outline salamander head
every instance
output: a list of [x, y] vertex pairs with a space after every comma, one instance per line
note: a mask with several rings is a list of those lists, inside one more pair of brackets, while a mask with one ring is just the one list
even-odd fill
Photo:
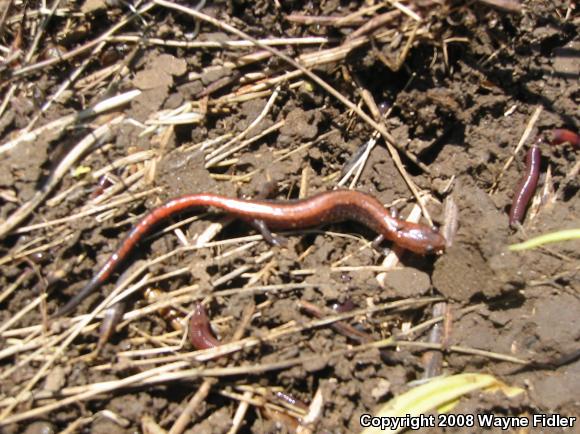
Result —
[[428, 226], [405, 222], [398, 228], [394, 241], [403, 248], [422, 255], [431, 254], [440, 254], [444, 252], [446, 247], [446, 240], [439, 232], [437, 228], [430, 228]]

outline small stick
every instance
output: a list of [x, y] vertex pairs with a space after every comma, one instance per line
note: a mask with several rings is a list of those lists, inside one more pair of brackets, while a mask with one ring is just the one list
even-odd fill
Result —
[[522, 7], [521, 3], [517, 0], [478, 0], [479, 2], [508, 12], [519, 13], [522, 11]]
[[402, 13], [398, 10], [392, 10], [377, 16], [368, 21], [363, 25], [349, 35], [346, 40], [348, 41], [367, 34], [372, 32], [398, 17]]
[[23, 309], [16, 313], [8, 317], [7, 321], [0, 325], [0, 334], [9, 329], [12, 325], [16, 323], [32, 310], [33, 310], [45, 300], [47, 295], [43, 294], [34, 299], [33, 301], [25, 305]]
[[284, 17], [285, 20], [294, 23], [306, 25], [318, 25], [323, 26], [344, 27], [354, 25], [359, 25], [364, 24], [365, 20], [361, 17], [354, 18], [349, 21], [345, 21], [344, 17], [336, 16], [315, 16], [299, 14], [289, 14]]
[[0, 238], [4, 237], [17, 226], [35, 210], [53, 190], [68, 171], [79, 159], [86, 151], [96, 143], [103, 143], [110, 132], [112, 127], [120, 123], [124, 118], [124, 114], [117, 117], [108, 123], [101, 126], [93, 131], [77, 144], [57, 166], [41, 189], [35, 193], [33, 197], [12, 214], [0, 226]]
[[31, 142], [39, 139], [47, 134], [54, 134], [55, 130], [61, 133], [69, 126], [75, 122], [84, 120], [125, 104], [129, 102], [142, 93], [138, 90], [132, 90], [100, 102], [89, 108], [78, 113], [65, 116], [38, 128], [33, 131], [26, 132], [21, 134], [16, 138], [7, 142], [0, 146], [0, 155], [8, 151], [22, 142]]
[[360, 24], [364, 22], [362, 17], [372, 13], [381, 8], [385, 5], [380, 3], [375, 5], [361, 8], [354, 12], [345, 16], [340, 16], [336, 17], [332, 16], [310, 16], [298, 14], [291, 14], [286, 16], [285, 19], [289, 21], [308, 25], [312, 24], [327, 25], [332, 25], [336, 27], [348, 26]]
[[504, 165], [500, 173], [496, 178], [490, 190], [490, 193], [494, 193], [496, 190], [499, 182], [505, 172], [513, 162], [516, 156], [522, 148], [525, 143], [529, 137], [539, 117], [543, 110], [543, 106], [538, 106], [535, 110], [527, 124], [525, 129], [517, 145], [512, 154], [508, 159]]
[[[441, 375], [442, 364], [443, 356], [441, 351], [428, 351], [423, 354], [423, 361], [424, 369], [423, 378], [426, 379]], [[444, 325], [440, 323], [433, 324], [433, 326], [429, 335], [429, 343], [442, 343]], [[447, 312], [447, 302], [441, 302], [433, 305], [432, 310], [432, 316], [435, 317], [445, 316]]]
[[181, 434], [186, 428], [189, 422], [191, 421], [193, 414], [198, 406], [203, 402], [209, 393], [211, 386], [217, 382], [217, 379], [211, 378], [206, 378], [188, 404], [168, 432], [168, 434]]
[[14, 78], [27, 75], [38, 70], [41, 70], [66, 60], [71, 59], [106, 41], [108, 37], [115, 33], [131, 21], [137, 16], [141, 15], [153, 8], [156, 4], [153, 2], [149, 2], [144, 5], [135, 13], [131, 12], [126, 14], [119, 22], [94, 40], [88, 42], [81, 46], [62, 55], [24, 67], [12, 72], [12, 76]]
[[16, 90], [17, 90], [18, 86], [15, 84], [11, 84], [11, 85], [9, 89], [6, 93], [1, 105], [0, 106], [0, 116], [2, 116], [3, 115], [6, 108], [12, 99]]
[[280, 89], [278, 86], [274, 91], [265, 105], [262, 111], [250, 124], [247, 128], [229, 141], [217, 149], [206, 156], [206, 160], [210, 160], [206, 164], [206, 168], [208, 168], [212, 165], [220, 161], [227, 156], [231, 155], [231, 153], [223, 153], [234, 144], [246, 137], [251, 130], [255, 127], [264, 119], [271, 109], [279, 93]]
[[[211, 49], [244, 49], [253, 47], [256, 45], [246, 40], [232, 40], [220, 42], [210, 41], [187, 41], [171, 40], [156, 38], [148, 38], [144, 40], [141, 36], [123, 35], [117, 36], [110, 36], [105, 39], [109, 42], [130, 42], [144, 44], [144, 46], [153, 45], [184, 48]], [[303, 37], [301, 38], [278, 38], [258, 39], [262, 44], [272, 46], [295, 45], [325, 45], [334, 41], [326, 37]]]
[[209, 160], [205, 165], [205, 168], [209, 168], [214, 166], [221, 162], [225, 163], [223, 160], [229, 156], [242, 149], [246, 147], [265, 136], [283, 127], [286, 121], [281, 120], [253, 137], [242, 142], [238, 145]]
[[392, 0], [386, 0], [390, 3], [396, 8], [407, 15], [408, 16], [419, 23], [423, 23], [423, 18], [420, 16], [407, 6], [403, 4], [398, 1]]
[[[366, 343], [374, 341], [374, 339], [370, 334], [362, 332], [345, 322], [336, 320], [338, 321], [329, 324], [335, 331], [359, 343]], [[320, 319], [327, 318], [331, 318], [331, 316], [326, 316], [324, 312], [319, 307], [312, 303], [303, 300], [299, 300], [298, 305], [316, 318]]]
[[243, 399], [241, 400], [239, 405], [234, 415], [232, 423], [232, 427], [230, 429], [227, 434], [234, 434], [238, 432], [243, 422], [246, 413], [250, 405], [248, 401], [252, 399], [253, 395], [252, 391], [245, 391], [243, 395]]
[[[217, 27], [225, 30], [247, 40], [279, 57], [283, 60], [299, 70], [350, 109], [352, 110], [369, 125], [380, 132], [386, 142], [388, 150], [392, 157], [398, 170], [403, 173], [403, 167], [400, 158], [396, 152], [395, 147], [403, 153], [420, 168], [428, 174], [430, 169], [416, 157], [405, 150], [404, 147], [397, 143], [384, 126], [376, 122], [359, 107], [315, 74], [290, 57], [275, 48], [265, 45], [249, 35], [230, 25], [207, 15], [167, 0], [154, 0], [155, 3], [170, 9], [175, 9], [200, 19], [208, 22]], [[416, 189], [409, 186], [412, 192], [416, 193]], [[407, 183], [408, 177], [403, 176]]]
[[161, 190], [160, 186], [135, 194], [131, 194], [118, 200], [111, 202], [107, 204], [94, 207], [70, 216], [57, 219], [46, 222], [23, 227], [17, 230], [16, 233], [24, 233], [43, 228], [56, 225], [67, 222], [72, 221], [94, 214], [102, 212], [104, 210], [115, 208], [122, 204], [129, 203], [150, 195]]
[[446, 246], [448, 249], [452, 245], [459, 227], [459, 212], [458, 207], [455, 201], [452, 196], [447, 196], [444, 202], [444, 223], [441, 229], [441, 234], [445, 237], [446, 241]]

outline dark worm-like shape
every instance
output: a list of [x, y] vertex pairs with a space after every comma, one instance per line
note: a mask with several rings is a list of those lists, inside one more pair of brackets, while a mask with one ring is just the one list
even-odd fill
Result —
[[536, 189], [539, 177], [541, 158], [541, 153], [540, 149], [537, 145], [533, 145], [528, 151], [526, 158], [526, 171], [523, 177], [515, 191], [513, 200], [509, 215], [509, 224], [513, 226], [522, 221], [524, 217], [527, 206]]
[[550, 144], [554, 145], [558, 145], [564, 143], [569, 143], [576, 148], [580, 148], [580, 136], [572, 131], [567, 129], [555, 129], [551, 131], [551, 137]]
[[210, 322], [204, 307], [201, 303], [196, 303], [194, 306], [193, 313], [189, 322], [189, 339], [193, 346], [198, 350], [200, 350], [217, 347], [221, 344], [218, 339], [214, 337], [211, 331]]

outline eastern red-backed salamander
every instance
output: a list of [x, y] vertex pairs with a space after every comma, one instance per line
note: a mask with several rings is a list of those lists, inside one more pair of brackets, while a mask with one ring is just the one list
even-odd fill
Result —
[[298, 229], [347, 220], [354, 220], [368, 227], [379, 234], [376, 241], [389, 240], [406, 249], [419, 254], [442, 253], [445, 248], [445, 239], [436, 229], [428, 226], [404, 221], [393, 217], [378, 200], [371, 196], [357, 191], [337, 190], [316, 195], [306, 199], [282, 201], [237, 199], [206, 193], [186, 195], [171, 200], [152, 211], [133, 227], [117, 249], [82, 290], [57, 312], [57, 317], [70, 312], [85, 298], [104, 283], [148, 231], [158, 223], [181, 212], [188, 211], [201, 207], [214, 207], [255, 225], [269, 242], [276, 244], [278, 240], [272, 236], [268, 229]]

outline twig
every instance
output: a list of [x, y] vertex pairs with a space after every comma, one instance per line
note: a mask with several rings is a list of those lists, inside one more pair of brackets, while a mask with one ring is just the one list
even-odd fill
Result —
[[68, 171], [90, 147], [97, 143], [102, 143], [107, 137], [110, 132], [112, 127], [118, 124], [124, 119], [124, 115], [120, 115], [105, 125], [100, 126], [78, 143], [57, 166], [41, 189], [35, 193], [33, 197], [16, 211], [4, 222], [0, 226], [0, 238], [4, 237], [17, 226], [35, 210], [53, 190]]
[[6, 93], [1, 105], [0, 106], [0, 116], [2, 116], [3, 115], [5, 110], [12, 99], [16, 90], [18, 86], [15, 84], [11, 84], [10, 88], [9, 89]]
[[517, 155], [529, 137], [539, 117], [543, 110], [543, 106], [538, 106], [530, 118], [522, 135], [516, 147], [502, 168], [501, 172], [496, 178], [491, 188], [490, 187], [490, 192], [495, 192], [499, 182], [506, 170], [507, 170], [514, 160], [516, 155]]
[[518, 13], [522, 11], [522, 7], [521, 3], [517, 0], [477, 0], [480, 2], [485, 4], [505, 11], [510, 12]]
[[[441, 375], [443, 356], [440, 351], [428, 351], [423, 354], [423, 378], [426, 379]], [[442, 343], [444, 331], [444, 327], [442, 323], [434, 324], [429, 334], [429, 343]], [[445, 302], [441, 302], [433, 305], [432, 310], [432, 317], [440, 317], [448, 314], [448, 304]], [[446, 341], [449, 336], [445, 336]]]
[[[140, 36], [124, 35], [106, 37], [106, 40], [110, 42], [132, 42], [146, 45], [157, 45], [170, 47], [191, 48], [203, 48], [208, 49], [213, 48], [220, 49], [243, 49], [255, 46], [252, 42], [235, 40], [219, 42], [213, 41], [181, 41], [156, 38], [144, 38]], [[273, 46], [296, 45], [324, 45], [333, 41], [326, 37], [304, 37], [302, 38], [276, 38], [260, 39], [259, 41], [265, 45]]]
[[59, 5], [62, 0], [55, 0], [48, 14], [44, 16], [33, 41], [29, 48], [27, 54], [24, 59], [27, 64], [31, 59], [39, 43], [50, 20], [54, 14]]
[[[293, 59], [280, 51], [272, 47], [264, 45], [254, 38], [230, 25], [214, 18], [194, 10], [166, 0], [154, 0], [155, 3], [170, 9], [175, 9], [210, 23], [217, 27], [234, 34], [242, 38], [247, 40], [279, 57], [294, 67], [298, 69], [325, 90], [353, 111], [369, 125], [380, 132], [384, 139], [391, 155], [396, 154], [395, 147], [402, 152], [412, 161], [425, 172], [429, 173], [428, 167], [421, 162], [413, 155], [407, 152], [402, 146], [397, 143], [384, 126], [376, 122], [360, 108], [345, 97], [338, 91], [328, 84], [318, 76], [310, 71]], [[397, 154], [397, 159], [394, 158], [396, 167], [400, 170], [403, 167]]]
[[41, 296], [37, 297], [31, 302], [25, 305], [26, 306], [17, 313], [10, 316], [7, 321], [0, 325], [0, 333], [2, 333], [8, 329], [14, 324], [16, 323], [23, 317], [32, 310], [34, 310], [42, 301], [46, 299], [46, 294], [42, 294]]
[[280, 89], [278, 86], [274, 91], [268, 100], [260, 114], [253, 120], [247, 128], [229, 141], [217, 149], [206, 156], [207, 163], [204, 167], [209, 168], [233, 153], [230, 149], [229, 153], [227, 149], [247, 136], [249, 132], [259, 124], [267, 115], [270, 111], [279, 93]]
[[63, 234], [61, 230], [62, 235], [55, 240], [37, 247], [31, 248], [27, 250], [18, 250], [14, 253], [8, 254], [1, 258], [0, 259], [0, 266], [22, 258], [35, 253], [43, 252], [61, 244], [67, 241], [74, 236], [71, 232], [67, 232]]
[[141, 15], [153, 8], [155, 5], [152, 1], [144, 5], [135, 13], [131, 12], [127, 14], [115, 25], [97, 38], [83, 45], [60, 56], [31, 65], [24, 67], [12, 72], [12, 77], [17, 77], [27, 75], [35, 71], [43, 69], [61, 62], [75, 57], [98, 45], [135, 18], [138, 14]]
[[54, 135], [59, 135], [63, 133], [64, 129], [76, 122], [82, 121], [123, 105], [129, 102], [142, 93], [138, 90], [132, 90], [100, 102], [89, 108], [74, 114], [68, 115], [51, 122], [38, 128], [33, 131], [23, 133], [14, 139], [7, 142], [0, 146], [0, 155], [10, 150], [23, 142], [31, 142], [36, 140], [49, 134]]
[[407, 6], [400, 2], [395, 0], [386, 0], [390, 3], [396, 8], [407, 15], [411, 18], [419, 23], [423, 21], [422, 17], [420, 16], [412, 10]]
[[152, 193], [160, 191], [161, 187], [156, 187], [136, 194], [132, 194], [120, 199], [104, 205], [97, 206], [75, 214], [65, 217], [53, 220], [24, 227], [17, 230], [16, 233], [24, 233], [39, 229], [64, 223], [76, 220], [108, 209], [115, 208], [123, 204], [135, 201], [144, 197], [151, 195]]
[[481, 356], [486, 358], [518, 364], [522, 365], [526, 365], [530, 363], [529, 361], [516, 357], [494, 352], [476, 349], [453, 345], [446, 348], [444, 348], [443, 344], [428, 343], [424, 342], [404, 341], [396, 341], [395, 345], [421, 349], [442, 350], [446, 349], [451, 352], [456, 352], [462, 354]]
[[182, 412], [169, 431], [168, 434], [181, 434], [185, 429], [190, 421], [195, 410], [207, 396], [211, 388], [211, 386], [217, 382], [217, 379], [209, 378], [204, 380], [199, 388], [186, 407]]
[[244, 141], [237, 146], [226, 151], [210, 160], [205, 164], [205, 168], [215, 167], [219, 162], [225, 163], [223, 160], [229, 156], [242, 149], [246, 147], [265, 136], [283, 127], [286, 121], [282, 120], [267, 128], [255, 136], [251, 138]]
[[64, 335], [69, 334], [62, 343], [36, 373], [33, 377], [19, 392], [15, 399], [0, 415], [0, 426], [10, 423], [8, 420], [18, 417], [22, 415], [10, 417], [9, 416], [14, 408], [25, 399], [28, 394], [37, 383], [43, 378], [69, 345], [105, 306], [107, 306], [116, 295], [124, 289], [123, 284], [120, 287], [115, 289], [93, 312], [85, 316], [76, 326], [71, 329], [66, 331]]
[[30, 277], [31, 273], [30, 271], [26, 272], [21, 273], [19, 277], [13, 282], [0, 292], [0, 303], [4, 302], [22, 283], [25, 280]]
[[13, 4], [13, 0], [9, 0], [5, 2], [3, 2], [2, 7], [3, 7], [2, 14], [0, 17], [0, 29], [4, 29], [4, 26], [6, 22], [7, 17]]
[[401, 15], [401, 12], [398, 10], [392, 10], [377, 16], [368, 21], [347, 37], [347, 40], [352, 40], [356, 38], [367, 34], [372, 32], [378, 28], [393, 20]]
[[232, 422], [232, 426], [227, 434], [235, 434], [240, 428], [243, 422], [246, 413], [249, 407], [249, 402], [253, 396], [253, 392], [249, 391], [245, 391], [243, 395], [243, 399], [241, 400], [239, 405], [234, 415]]

